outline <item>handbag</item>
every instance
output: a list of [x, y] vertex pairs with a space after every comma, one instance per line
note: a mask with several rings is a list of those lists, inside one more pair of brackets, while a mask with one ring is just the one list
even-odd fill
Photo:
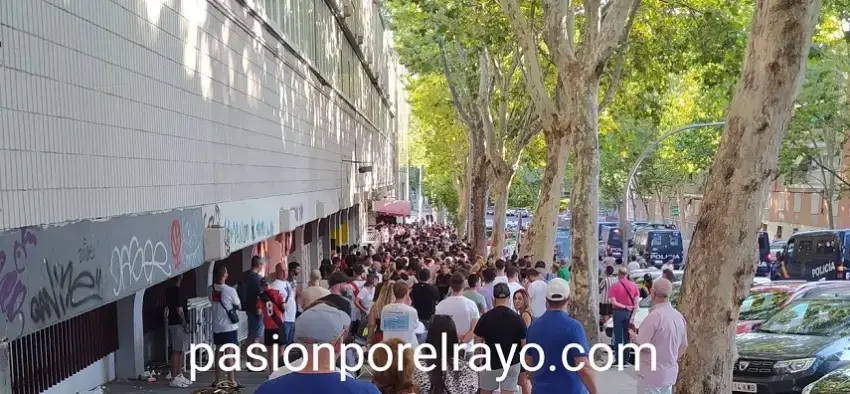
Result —
[[239, 311], [235, 308], [228, 309], [225, 305], [220, 296], [219, 302], [226, 312], [228, 317], [232, 324], [236, 324], [239, 323], [240, 319], [238, 312]]

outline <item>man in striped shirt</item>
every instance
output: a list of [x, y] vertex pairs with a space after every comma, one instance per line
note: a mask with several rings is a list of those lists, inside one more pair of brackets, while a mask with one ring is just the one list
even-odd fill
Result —
[[609, 265], [605, 269], [604, 277], [600, 281], [599, 290], [600, 288], [600, 303], [599, 307], [600, 315], [600, 331], [604, 331], [604, 325], [611, 316], [613, 312], [612, 305], [610, 302], [610, 289], [619, 281], [618, 277], [614, 275], [614, 267]]

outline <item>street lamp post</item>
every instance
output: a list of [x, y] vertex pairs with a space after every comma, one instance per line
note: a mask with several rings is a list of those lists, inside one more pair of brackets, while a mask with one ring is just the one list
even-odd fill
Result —
[[688, 125], [668, 132], [662, 135], [646, 147], [634, 164], [629, 174], [624, 187], [624, 197], [621, 204], [620, 215], [620, 225], [624, 240], [623, 245], [623, 259], [627, 264], [629, 257], [629, 247], [628, 242], [631, 238], [631, 227], [628, 222], [628, 200], [632, 182], [641, 163], [660, 143], [669, 137], [684, 131], [698, 128], [722, 126], [725, 122], [714, 122], [710, 123], [700, 123]]

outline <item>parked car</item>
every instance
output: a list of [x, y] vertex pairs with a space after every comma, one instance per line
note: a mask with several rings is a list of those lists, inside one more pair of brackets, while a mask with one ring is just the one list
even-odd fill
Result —
[[850, 283], [843, 281], [825, 281], [815, 282], [793, 281], [776, 281], [768, 284], [752, 287], [749, 295], [744, 301], [741, 306], [737, 328], [739, 334], [753, 331], [759, 327], [763, 322], [771, 317], [788, 304], [801, 299], [806, 299], [828, 297], [850, 297]]
[[[804, 388], [801, 394], [827, 394], [850, 393], [850, 365], [848, 365], [837, 369], [825, 375], [820, 379]], [[850, 357], [850, 355], [845, 355], [845, 357]]]
[[847, 364], [844, 355], [850, 339], [850, 297], [834, 297], [803, 298], [790, 304], [774, 315], [755, 331], [738, 335], [736, 340], [739, 357], [733, 368], [733, 393], [751, 393], [766, 394], [795, 393], [829, 373]]

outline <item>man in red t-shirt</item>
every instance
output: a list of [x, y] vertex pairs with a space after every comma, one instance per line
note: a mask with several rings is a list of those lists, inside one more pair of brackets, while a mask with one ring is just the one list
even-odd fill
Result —
[[[264, 331], [265, 340], [264, 342], [267, 348], [267, 352], [272, 352], [275, 346], [281, 347], [285, 344], [283, 330], [283, 314], [285, 306], [285, 302], [281, 293], [277, 290], [269, 287], [268, 283], [264, 277], [261, 281], [261, 288], [264, 290], [258, 295], [257, 308], [259, 313], [263, 316], [265, 332]], [[269, 363], [269, 373], [273, 372], [273, 353], [268, 353], [267, 359]], [[282, 354], [283, 349], [280, 347], [278, 356]]]
[[615, 354], [621, 354], [618, 346], [627, 343], [627, 339], [628, 329], [633, 323], [635, 315], [634, 313], [638, 306], [640, 293], [637, 285], [628, 279], [628, 269], [625, 267], [620, 267], [618, 271], [618, 282], [611, 284], [609, 291], [610, 301], [612, 305], [613, 313], [612, 313], [614, 341], [613, 345]]

